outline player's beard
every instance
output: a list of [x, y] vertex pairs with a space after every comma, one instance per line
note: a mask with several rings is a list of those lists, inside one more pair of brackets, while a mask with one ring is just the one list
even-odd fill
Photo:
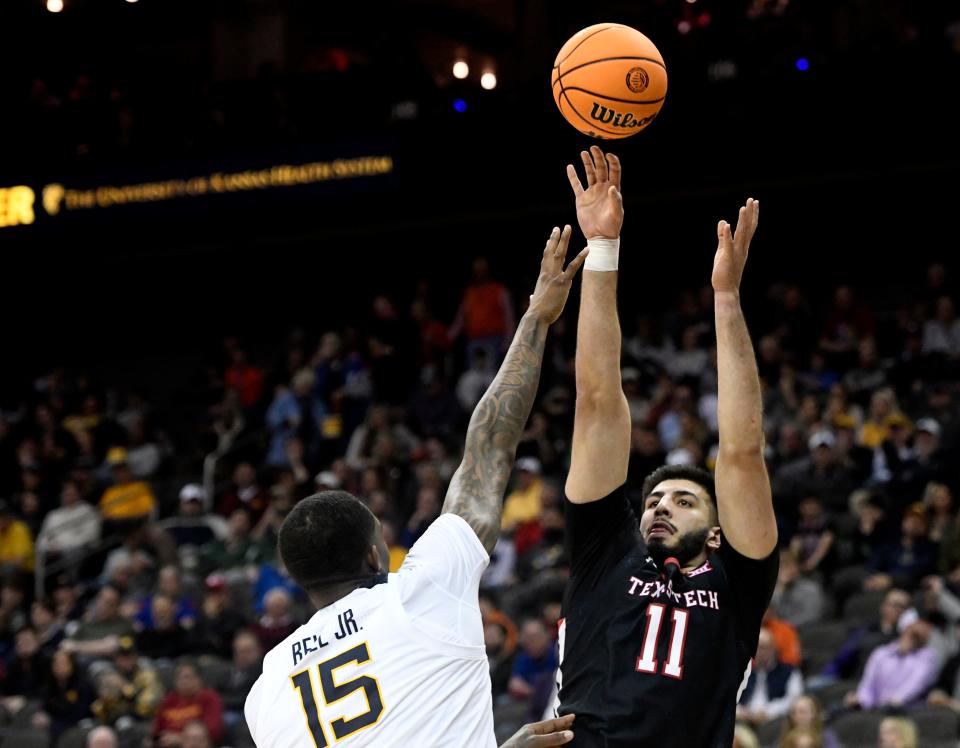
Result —
[[647, 548], [650, 555], [654, 560], [659, 568], [663, 568], [663, 564], [666, 559], [671, 557], [676, 558], [682, 568], [704, 551], [711, 528], [706, 527], [699, 530], [691, 531], [680, 537], [675, 546], [668, 546], [665, 541], [669, 538], [655, 537], [650, 539], [647, 543]]

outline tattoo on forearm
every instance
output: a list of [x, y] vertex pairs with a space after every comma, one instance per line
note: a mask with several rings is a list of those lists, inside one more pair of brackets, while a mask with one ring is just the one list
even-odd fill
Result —
[[516, 449], [531, 410], [538, 385], [548, 325], [525, 316], [521, 322], [507, 355], [496, 377], [474, 410], [467, 433], [462, 463], [450, 483], [443, 509], [444, 513], [451, 512], [462, 516], [474, 530], [489, 553], [494, 546], [499, 534], [502, 497], [514, 462]]

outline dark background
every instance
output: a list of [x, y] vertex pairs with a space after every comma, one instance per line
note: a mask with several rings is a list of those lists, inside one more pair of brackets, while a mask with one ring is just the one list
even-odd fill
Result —
[[[122, 1], [75, 0], [54, 16], [38, 1], [10, 0], [0, 10], [0, 94], [2, 101], [0, 183], [128, 183], [228, 169], [234, 163], [307, 161], [315, 151], [389, 152], [396, 159], [395, 179], [317, 189], [292, 189], [102, 210], [2, 232], [4, 349], [23, 351], [4, 367], [6, 377], [75, 355], [91, 366], [165, 351], [198, 351], [232, 332], [261, 341], [290, 326], [333, 323], [365, 314], [373, 294], [387, 289], [399, 297], [427, 278], [439, 316], [451, 317], [473, 256], [488, 254], [499, 277], [526, 294], [549, 227], [575, 219], [563, 167], [590, 143], [562, 121], [547, 84], [555, 52], [576, 29], [605, 20], [634, 25], [655, 40], [667, 63], [671, 85], [660, 117], [646, 132], [609, 146], [624, 160], [626, 213], [622, 267], [626, 307], [653, 307], [707, 281], [717, 218], [732, 220], [747, 195], [761, 198], [764, 215], [746, 283], [748, 298], [784, 278], [825, 289], [843, 281], [892, 294], [921, 279], [925, 261], [955, 252], [960, 119], [960, 11], [957, 3], [859, 2], [764, 4], [713, 0], [567, 3], [526, 1], [381, 3]], [[460, 54], [472, 64], [469, 80], [455, 81], [449, 69]], [[497, 90], [482, 91], [478, 76], [487, 65], [498, 73]], [[55, 116], [42, 104], [37, 81], [60, 103]], [[717, 80], [715, 64], [733, 62], [734, 77]], [[469, 105], [463, 114], [452, 109], [458, 97]]]

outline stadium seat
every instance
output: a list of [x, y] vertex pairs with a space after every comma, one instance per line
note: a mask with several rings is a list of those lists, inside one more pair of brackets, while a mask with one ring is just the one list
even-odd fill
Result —
[[857, 593], [848, 598], [843, 606], [843, 619], [850, 627], [870, 624], [877, 619], [880, 606], [886, 594], [885, 590]]
[[0, 748], [49, 748], [49, 739], [46, 732], [39, 731], [34, 729], [24, 730], [0, 729]]
[[155, 666], [157, 675], [165, 692], [172, 690], [175, 673], [175, 664], [169, 661], [156, 661]]
[[785, 718], [777, 718], [761, 725], [755, 729], [755, 733], [761, 745], [765, 748], [768, 746], [776, 746], [784, 730]]
[[223, 689], [226, 684], [233, 666], [230, 661], [215, 657], [209, 656], [201, 656], [198, 662], [206, 685], [214, 690], [219, 691]]
[[90, 728], [73, 727], [62, 734], [56, 744], [56, 748], [85, 748], [86, 744], [86, 736]]
[[828, 622], [811, 624], [798, 628], [798, 634], [801, 642], [803, 657], [803, 670], [805, 675], [812, 675], [821, 672], [824, 666], [831, 661], [847, 637], [849, 628], [847, 624], [842, 621], [832, 621]]
[[851, 711], [840, 715], [830, 722], [830, 726], [836, 735], [839, 742], [846, 748], [872, 748], [876, 747], [879, 726], [884, 716], [881, 712], [861, 711]]
[[950, 709], [943, 707], [929, 707], [925, 706], [909, 712], [909, 716], [917, 725], [920, 744], [924, 746], [939, 742], [952, 742], [956, 746], [960, 727], [960, 717]]
[[856, 690], [858, 683], [854, 681], [841, 680], [826, 686], [811, 693], [820, 703], [826, 713], [841, 706], [846, 694]]

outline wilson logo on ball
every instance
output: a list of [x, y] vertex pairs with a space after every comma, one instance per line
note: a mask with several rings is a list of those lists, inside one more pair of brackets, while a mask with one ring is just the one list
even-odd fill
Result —
[[642, 67], [634, 67], [627, 72], [626, 77], [626, 84], [629, 90], [635, 93], [640, 93], [647, 89], [649, 82], [649, 75]]
[[594, 103], [590, 114], [591, 118], [603, 124], [611, 124], [615, 127], [627, 129], [636, 128], [641, 128], [647, 125], [657, 116], [657, 112], [641, 119], [636, 119], [632, 113], [619, 113], [612, 109], [595, 102]]

